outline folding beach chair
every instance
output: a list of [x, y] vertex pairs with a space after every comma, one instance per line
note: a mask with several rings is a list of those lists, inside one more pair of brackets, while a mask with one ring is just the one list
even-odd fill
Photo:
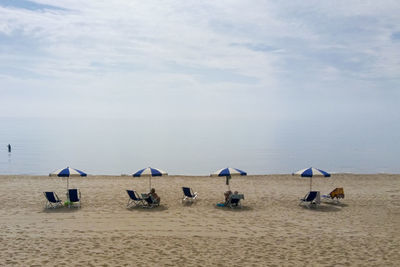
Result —
[[159, 206], [160, 203], [156, 201], [155, 200], [151, 195], [145, 194], [142, 193], [142, 199], [144, 199], [146, 205], [142, 206], [146, 208], [151, 208]]
[[306, 204], [309, 209], [312, 206], [317, 206], [319, 205], [321, 201], [320, 196], [320, 192], [318, 191], [309, 191], [311, 192], [307, 193], [305, 197], [301, 199], [299, 205]]
[[56, 208], [62, 206], [62, 201], [60, 200], [55, 192], [43, 192], [46, 199], [47, 200], [45, 206], [46, 210], [48, 208]]
[[143, 206], [145, 204], [143, 199], [137, 196], [136, 192], [133, 190], [126, 190], [128, 195], [129, 195], [129, 199], [127, 205], [128, 208], [135, 206]]
[[68, 189], [68, 192], [69, 206], [70, 207], [74, 205], [74, 203], [78, 203], [78, 206], [81, 207], [81, 193], [79, 189]]
[[186, 187], [182, 187], [183, 193], [182, 203], [186, 201], [190, 201], [191, 202], [195, 201], [198, 195], [197, 192], [192, 193], [194, 192], [191, 189], [191, 188]]
[[340, 202], [339, 199], [343, 199], [345, 197], [343, 188], [335, 188], [334, 190], [327, 195], [323, 195], [323, 198], [338, 202]]
[[334, 198], [338, 199], [336, 200], [343, 199], [345, 195], [344, 196], [344, 192], [343, 188], [335, 188], [329, 195], [331, 199], [336, 199]]
[[244, 194], [232, 194], [229, 198], [226, 204], [226, 206], [230, 207], [231, 208], [241, 208], [241, 199], [244, 199]]

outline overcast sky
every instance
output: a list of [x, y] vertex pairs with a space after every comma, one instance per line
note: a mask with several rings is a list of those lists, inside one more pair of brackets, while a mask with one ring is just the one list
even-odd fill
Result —
[[0, 0], [0, 117], [89, 117], [179, 119], [260, 119], [265, 121], [279, 119], [308, 119], [316, 122], [365, 119], [373, 123], [383, 120], [399, 123], [400, 113], [400, 1], [221, 1], [180, 1], [86, 0]]

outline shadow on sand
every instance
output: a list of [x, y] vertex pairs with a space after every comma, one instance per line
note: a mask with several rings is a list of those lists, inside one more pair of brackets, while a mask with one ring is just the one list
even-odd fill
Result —
[[304, 205], [301, 206], [303, 209], [318, 212], [337, 212], [341, 210], [342, 209], [335, 206], [330, 205], [326, 205], [322, 204], [323, 205], [307, 207], [308, 206]]
[[74, 206], [72, 207], [66, 207], [62, 206], [64, 207], [52, 208], [43, 208], [42, 212], [45, 213], [72, 213], [77, 211], [81, 209], [82, 208]]
[[323, 202], [323, 204], [335, 206], [340, 207], [348, 207], [348, 204], [340, 202], [333, 202], [329, 201], [331, 202]]
[[253, 208], [249, 206], [244, 206], [231, 208], [226, 206], [222, 207], [220, 206], [214, 205], [215, 210], [216, 209], [230, 211], [235, 212], [239, 212], [244, 211], [242, 212], [249, 211], [253, 210]]
[[160, 205], [156, 207], [151, 208], [139, 206], [131, 207], [126, 209], [130, 211], [135, 211], [152, 212], [159, 212], [163, 211], [168, 210], [168, 207], [164, 205], [160, 204], [162, 205]]
[[182, 204], [182, 206], [191, 207], [191, 206], [195, 206], [199, 200], [195, 201], [190, 202], [192, 201], [187, 201], [181, 202]]

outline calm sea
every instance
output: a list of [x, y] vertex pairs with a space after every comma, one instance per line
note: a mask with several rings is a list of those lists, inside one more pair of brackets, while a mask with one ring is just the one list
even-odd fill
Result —
[[[318, 128], [306, 121], [282, 121], [188, 120], [152, 120], [148, 121], [123, 119], [20, 119], [1, 118], [0, 123], [0, 174], [20, 174], [43, 175], [60, 168], [68, 166], [83, 170], [90, 174], [130, 174], [142, 168], [150, 166], [162, 169], [171, 174], [207, 175], [216, 170], [227, 166], [239, 168], [252, 174], [291, 173], [299, 169], [312, 166], [333, 172], [376, 173], [382, 172], [393, 173], [400, 173], [398, 132], [386, 131], [378, 126], [371, 126], [367, 123], [325, 126]], [[8, 154], [7, 147], [10, 143], [13, 151]]]

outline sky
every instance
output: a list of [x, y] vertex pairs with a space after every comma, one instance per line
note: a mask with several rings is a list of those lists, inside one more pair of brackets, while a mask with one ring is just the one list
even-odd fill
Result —
[[[399, 172], [398, 155], [400, 144], [400, 1], [349, 1], [298, 1], [230, 0], [208, 1], [62, 0], [0, 0], [0, 138], [5, 145], [11, 142], [15, 148], [12, 160], [5, 154], [0, 167], [2, 173], [20, 173], [24, 170], [41, 172], [30, 165], [37, 157], [48, 155], [42, 167], [63, 165], [70, 160], [76, 160], [75, 165], [103, 172], [102, 166], [115, 165], [115, 172], [134, 169], [132, 160], [139, 166], [155, 166], [178, 173], [187, 165], [186, 173], [201, 173], [226, 166], [239, 167], [253, 173], [286, 172], [315, 165], [329, 171], [374, 172]], [[61, 134], [59, 130], [73, 124], [79, 131]], [[63, 143], [62, 152], [50, 150]], [[52, 161], [55, 154], [65, 155], [56, 162]], [[26, 158], [18, 160], [18, 149]], [[63, 150], [72, 145], [68, 153]]]
[[329, 124], [340, 127], [343, 120], [348, 125], [359, 121], [379, 127], [386, 131], [398, 131], [400, 119], [400, 1], [234, 1], [180, 1], [86, 0], [0, 0], [0, 117], [37, 118], [107, 118], [207, 120], [253, 120], [263, 122], [286, 120], [303, 120], [309, 122], [309, 128], [317, 128]]

